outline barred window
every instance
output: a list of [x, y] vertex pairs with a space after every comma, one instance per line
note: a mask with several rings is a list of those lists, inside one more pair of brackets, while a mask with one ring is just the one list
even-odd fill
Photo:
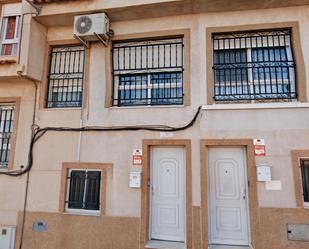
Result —
[[20, 16], [18, 15], [16, 16], [5, 16], [2, 18], [1, 37], [1, 55], [6, 56], [16, 56], [17, 54], [19, 42], [20, 28]]
[[301, 172], [302, 180], [303, 194], [304, 202], [308, 204], [305, 206], [309, 206], [309, 159], [306, 160], [301, 160]]
[[216, 34], [212, 34], [214, 54], [213, 52], [214, 88], [214, 100], [219, 101], [248, 100], [283, 99], [293, 99], [297, 98], [295, 77], [296, 71], [293, 54], [290, 29], [279, 30], [248, 32], [224, 33]]
[[68, 189], [66, 204], [67, 211], [73, 210], [77, 210], [100, 211], [100, 201], [101, 171], [89, 170], [70, 170], [67, 183], [68, 185], [67, 189]]
[[6, 168], [8, 167], [9, 159], [11, 148], [11, 144], [13, 128], [14, 116], [14, 111], [15, 107], [13, 106], [0, 106], [0, 158], [0, 168]]
[[151, 40], [144, 40], [120, 42], [114, 42], [112, 51], [113, 57], [113, 106], [119, 106], [144, 105], [179, 105], [183, 104], [183, 98], [184, 94], [183, 89], [183, 37], [163, 39]]
[[85, 50], [83, 46], [62, 46], [60, 47], [52, 47], [50, 55], [50, 62], [48, 79], [49, 87], [48, 85], [47, 107], [52, 108], [59, 107], [57, 108], [66, 107], [80, 107], [82, 104], [83, 92], [84, 70], [84, 64]]

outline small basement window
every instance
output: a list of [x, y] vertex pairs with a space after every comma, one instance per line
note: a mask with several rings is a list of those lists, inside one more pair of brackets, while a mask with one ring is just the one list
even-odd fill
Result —
[[302, 160], [301, 161], [301, 174], [302, 180], [303, 196], [304, 202], [306, 207], [309, 207], [309, 159], [304, 159]]
[[101, 171], [93, 170], [71, 169], [67, 178], [67, 188], [66, 207], [66, 211], [71, 212], [76, 212], [99, 213], [100, 211], [100, 204], [101, 182]]

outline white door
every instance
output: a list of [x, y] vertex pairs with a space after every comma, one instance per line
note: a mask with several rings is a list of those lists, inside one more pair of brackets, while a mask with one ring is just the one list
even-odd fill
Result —
[[210, 148], [208, 155], [209, 179], [209, 210], [210, 240], [210, 244], [241, 245], [249, 245], [248, 219], [246, 194], [247, 192], [246, 163], [245, 152], [243, 148], [235, 148]]
[[155, 147], [152, 149], [151, 170], [151, 185], [150, 189], [151, 201], [150, 224], [150, 239], [176, 241], [185, 242], [185, 181], [184, 177], [185, 167], [185, 153], [183, 148]]

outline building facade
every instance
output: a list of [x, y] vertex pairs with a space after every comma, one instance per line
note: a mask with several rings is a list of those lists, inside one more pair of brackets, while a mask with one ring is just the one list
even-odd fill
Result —
[[[97, 248], [112, 249], [177, 248], [196, 249], [248, 248], [261, 249], [309, 249], [309, 83], [309, 47], [309, 1], [202, 1], [173, 0], [115, 1], [111, 0], [57, 1], [24, 1], [1, 1], [0, 98], [0, 248], [46, 249]], [[79, 32], [85, 32], [89, 25], [97, 25], [94, 15], [100, 18], [108, 17], [110, 25], [103, 37], [91, 32], [91, 41], [82, 35], [74, 36], [79, 26]], [[99, 30], [105, 24], [99, 21]]]

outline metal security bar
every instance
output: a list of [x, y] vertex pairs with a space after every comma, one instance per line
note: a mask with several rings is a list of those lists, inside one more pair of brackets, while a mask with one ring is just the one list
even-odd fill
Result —
[[75, 209], [96, 210], [100, 210], [100, 192], [101, 172], [99, 171], [72, 170], [68, 178], [69, 182], [69, 187], [68, 200], [66, 201], [68, 209]]
[[50, 55], [50, 62], [48, 80], [49, 83], [47, 101], [47, 108], [64, 107], [80, 107], [82, 103], [83, 88], [84, 72], [84, 65], [85, 51], [84, 47], [80, 46], [63, 46], [61, 47], [56, 47], [52, 48]]
[[301, 170], [302, 180], [303, 192], [304, 202], [308, 202], [309, 204], [309, 159], [307, 160], [301, 160]]
[[183, 46], [183, 37], [176, 38], [149, 40], [144, 40], [121, 42], [114, 42], [112, 50], [113, 58], [113, 106], [119, 106], [144, 105], [179, 105], [183, 104], [183, 98], [184, 94], [183, 89]]
[[283, 30], [227, 33], [212, 34], [213, 45], [214, 100], [219, 101], [250, 100], [280, 99], [284, 99], [288, 100], [297, 98], [296, 87], [295, 66], [291, 38], [291, 29], [285, 29]]
[[11, 149], [11, 142], [13, 129], [14, 115], [14, 106], [0, 106], [0, 168], [5, 168], [8, 166], [10, 153]]

